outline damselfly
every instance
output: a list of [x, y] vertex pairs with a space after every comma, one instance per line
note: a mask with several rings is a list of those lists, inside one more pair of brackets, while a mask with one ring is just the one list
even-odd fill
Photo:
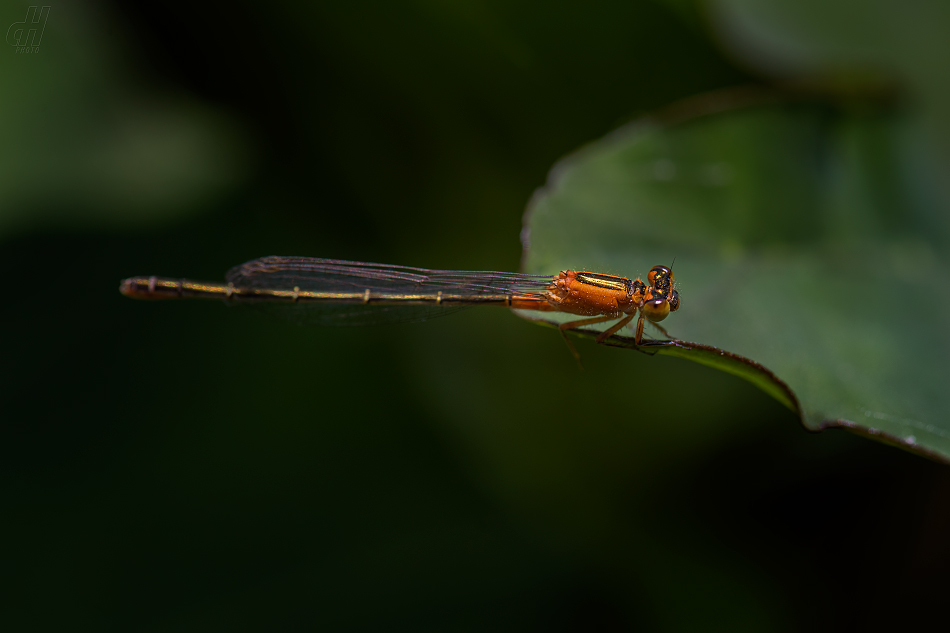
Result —
[[575, 357], [579, 357], [565, 331], [614, 320], [618, 321], [597, 336], [600, 344], [637, 318], [635, 344], [641, 345], [645, 320], [650, 322], [666, 336], [671, 337], [658, 323], [680, 307], [671, 267], [659, 265], [650, 269], [646, 281], [592, 272], [568, 270], [552, 276], [482, 271], [437, 270], [328, 259], [272, 256], [253, 260], [229, 270], [224, 284], [158, 277], [132, 277], [121, 282], [120, 293], [136, 299], [221, 299], [232, 302], [286, 305], [303, 321], [325, 325], [363, 325], [373, 323], [420, 321], [472, 305], [495, 305], [520, 310], [566, 313], [586, 317], [559, 324], [558, 328]]

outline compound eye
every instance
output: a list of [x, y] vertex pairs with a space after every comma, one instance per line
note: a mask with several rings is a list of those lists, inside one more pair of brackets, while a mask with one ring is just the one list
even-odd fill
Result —
[[648, 278], [648, 283], [652, 286], [656, 285], [659, 282], [663, 282], [666, 280], [673, 281], [673, 276], [672, 271], [670, 268], [663, 265], [658, 265], [651, 268], [647, 276]]
[[671, 313], [679, 309], [680, 301], [678, 291], [672, 290], [672, 295], [669, 300], [670, 308]]
[[648, 299], [644, 304], [642, 310], [647, 319], [653, 322], [659, 322], [666, 318], [670, 312], [670, 303], [662, 297]]

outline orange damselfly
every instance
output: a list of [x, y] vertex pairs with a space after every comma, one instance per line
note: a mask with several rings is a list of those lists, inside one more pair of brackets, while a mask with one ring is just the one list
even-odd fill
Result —
[[493, 305], [527, 311], [560, 312], [586, 317], [560, 324], [558, 328], [575, 357], [579, 357], [565, 331], [615, 320], [612, 326], [598, 335], [597, 342], [601, 343], [638, 317], [634, 343], [641, 344], [645, 320], [656, 326], [666, 336], [671, 337], [658, 323], [680, 307], [671, 267], [660, 265], [650, 268], [646, 282], [601, 273], [567, 270], [555, 276], [483, 271], [438, 270], [329, 259], [272, 256], [253, 260], [229, 270], [224, 284], [152, 276], [131, 277], [121, 282], [120, 293], [136, 299], [221, 299], [231, 302], [291, 305], [301, 321], [325, 325], [362, 325], [374, 323], [420, 321], [472, 305]]

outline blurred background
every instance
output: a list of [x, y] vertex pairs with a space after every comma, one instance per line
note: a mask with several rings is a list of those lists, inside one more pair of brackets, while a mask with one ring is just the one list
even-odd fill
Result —
[[[807, 434], [791, 412], [738, 378], [677, 359], [644, 356], [577, 341], [587, 371], [580, 372], [556, 333], [499, 310], [476, 310], [421, 324], [352, 329], [306, 329], [218, 303], [134, 303], [116, 291], [122, 277], [151, 274], [218, 281], [233, 264], [273, 254], [351, 259], [436, 268], [518, 270], [523, 207], [556, 160], [646, 112], [709, 90], [770, 82], [772, 75], [742, 57], [708, 5], [684, 0], [635, 0], [588, 3], [482, 0], [456, 2], [359, 0], [347, 3], [161, 3], [78, 2], [51, 4], [39, 44], [24, 51], [8, 30], [0, 71], [0, 261], [3, 267], [0, 491], [4, 504], [0, 624], [7, 630], [585, 630], [890, 630], [939, 615], [950, 584], [950, 478], [946, 467], [841, 431]], [[0, 9], [1, 27], [32, 19], [29, 3], [16, 1]]]

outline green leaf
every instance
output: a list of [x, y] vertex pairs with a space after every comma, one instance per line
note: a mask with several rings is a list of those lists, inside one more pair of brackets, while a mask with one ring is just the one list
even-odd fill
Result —
[[[729, 110], [736, 95], [720, 94], [617, 131], [559, 163], [529, 206], [524, 235], [526, 272], [547, 273], [570, 269], [643, 277], [652, 265], [673, 262], [682, 306], [662, 324], [675, 338], [699, 343], [654, 344], [642, 350], [679, 356], [743, 376], [798, 412], [808, 429], [844, 426], [939, 459], [950, 461], [950, 390], [945, 386], [950, 370], [950, 271], [947, 264], [948, 223], [926, 179], [909, 167], [924, 160], [914, 129], [892, 114], [861, 106], [834, 110], [819, 104], [767, 102]], [[579, 317], [554, 313], [549, 322], [562, 322]]]

